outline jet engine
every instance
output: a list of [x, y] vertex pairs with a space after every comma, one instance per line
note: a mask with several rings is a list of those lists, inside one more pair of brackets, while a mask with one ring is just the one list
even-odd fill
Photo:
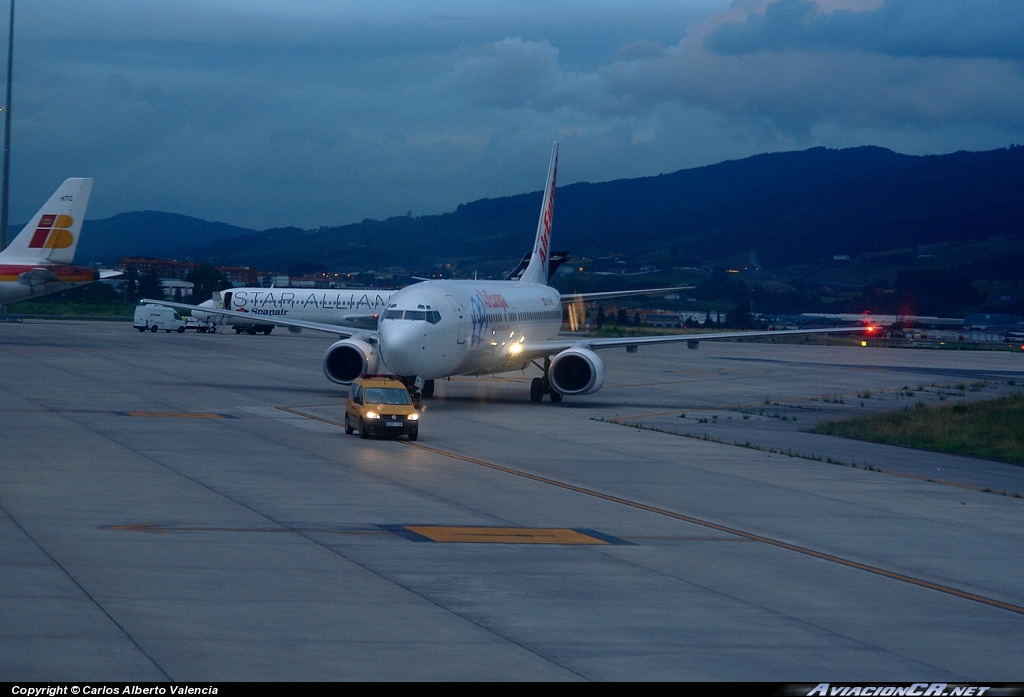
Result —
[[333, 343], [326, 351], [323, 358], [323, 370], [327, 378], [333, 382], [341, 384], [349, 384], [362, 374], [375, 372], [377, 367], [377, 354], [374, 347], [362, 340], [350, 338]]
[[556, 355], [552, 360], [548, 369], [547, 375], [550, 385], [556, 392], [567, 395], [581, 395], [595, 392], [602, 387], [605, 376], [605, 368], [602, 360], [592, 350], [584, 348], [569, 348]]

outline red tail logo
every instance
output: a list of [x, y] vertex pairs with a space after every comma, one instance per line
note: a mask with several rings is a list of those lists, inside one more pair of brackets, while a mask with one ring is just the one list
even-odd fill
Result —
[[65, 249], [71, 246], [75, 240], [69, 229], [74, 223], [73, 219], [67, 215], [46, 214], [41, 217], [38, 225], [28, 245], [29, 248]]

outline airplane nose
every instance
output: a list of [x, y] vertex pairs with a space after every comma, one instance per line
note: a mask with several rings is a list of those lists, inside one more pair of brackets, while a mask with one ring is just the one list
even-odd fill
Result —
[[380, 322], [378, 329], [380, 355], [389, 370], [400, 375], [417, 375], [421, 372], [420, 365], [424, 353], [423, 328], [418, 323], [408, 322], [401, 320], [388, 320]]

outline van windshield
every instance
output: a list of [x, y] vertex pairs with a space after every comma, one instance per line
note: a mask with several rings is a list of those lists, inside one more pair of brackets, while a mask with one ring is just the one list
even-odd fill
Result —
[[370, 404], [399, 405], [408, 405], [412, 403], [407, 390], [403, 388], [366, 388], [364, 392], [364, 402]]

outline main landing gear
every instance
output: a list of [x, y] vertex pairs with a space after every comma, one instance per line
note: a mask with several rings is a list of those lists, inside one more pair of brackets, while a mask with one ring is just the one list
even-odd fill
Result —
[[545, 395], [549, 395], [551, 403], [560, 403], [563, 395], [552, 388], [547, 376], [551, 361], [545, 358], [544, 372], [543, 377], [534, 378], [531, 383], [530, 394], [531, 401], [535, 403], [539, 403], [543, 401]]

